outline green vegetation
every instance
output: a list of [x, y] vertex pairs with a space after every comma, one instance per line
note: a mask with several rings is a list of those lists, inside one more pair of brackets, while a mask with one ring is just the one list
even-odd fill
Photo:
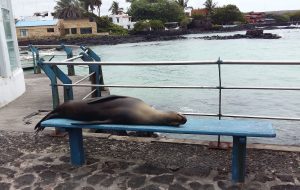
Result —
[[111, 10], [111, 13], [116, 15], [117, 14], [118, 14], [119, 7], [119, 3], [115, 1], [114, 0], [109, 10], [110, 12]]
[[185, 17], [185, 18], [181, 20], [180, 25], [181, 28], [187, 29], [189, 24], [191, 23], [191, 20], [187, 17]]
[[176, 0], [176, 1], [181, 7], [186, 8], [189, 1], [190, 0]]
[[102, 0], [79, 0], [81, 4], [81, 6], [87, 13], [90, 9], [91, 10], [92, 14], [95, 9], [96, 6], [98, 11], [98, 16], [100, 16], [100, 8], [102, 4]]
[[220, 25], [228, 24], [232, 24], [237, 21], [241, 22], [245, 22], [245, 21], [244, 17], [242, 13], [237, 6], [233, 5], [225, 5], [225, 6], [218, 8], [216, 8], [212, 16], [212, 22], [215, 24], [222, 24]]
[[300, 11], [298, 11], [289, 15], [290, 16], [290, 20], [293, 21], [300, 21]]
[[133, 33], [145, 31], [149, 31], [151, 26], [150, 27], [150, 23], [147, 21], [139, 21], [135, 23], [134, 26]]
[[278, 23], [288, 22], [290, 19], [291, 18], [287, 15], [283, 14], [284, 15], [276, 14], [268, 14], [267, 13], [266, 18], [271, 18], [273, 19]]
[[83, 11], [80, 5], [79, 1], [73, 0], [59, 0], [61, 1], [57, 1], [57, 5], [54, 7], [55, 13], [56, 18], [63, 19], [77, 19], [82, 17], [83, 15]]
[[206, 16], [210, 18], [214, 13], [215, 9], [217, 4], [212, 1], [214, 0], [206, 0], [204, 4], [202, 5], [204, 5], [206, 10], [207, 10], [207, 14]]
[[154, 31], [160, 31], [164, 30], [165, 26], [164, 28], [164, 23], [162, 21], [158, 20], [151, 20], [149, 21], [151, 29]]
[[97, 31], [98, 33], [103, 32], [109, 32], [110, 34], [117, 35], [126, 35], [128, 34], [128, 30], [127, 30], [122, 27], [112, 23], [112, 22], [108, 16], [105, 16], [99, 17], [96, 15], [92, 13], [85, 13], [85, 16], [91, 18], [89, 19], [93, 19], [97, 24]]
[[184, 12], [183, 7], [179, 5], [176, 1], [172, 0], [133, 0], [129, 9], [128, 14], [132, 16], [133, 20], [139, 21], [140, 20], [160, 20], [163, 22], [180, 22], [184, 17]]

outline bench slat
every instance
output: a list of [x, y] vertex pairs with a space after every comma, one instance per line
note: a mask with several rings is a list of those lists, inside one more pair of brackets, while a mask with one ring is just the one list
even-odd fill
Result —
[[163, 126], [141, 125], [118, 125], [114, 124], [96, 125], [87, 125], [83, 124], [79, 125], [74, 125], [71, 123], [77, 123], [79, 124], [83, 122], [73, 120], [65, 119], [52, 119], [44, 121], [41, 125], [44, 127], [51, 127], [74, 128], [88, 128], [110, 130], [118, 130], [137, 131], [154, 132], [169, 133], [188, 134], [211, 135], [235, 136], [256, 137], [275, 137], [276, 135], [271, 123], [267, 122], [260, 122], [244, 120], [227, 120], [205, 119], [200, 119], [189, 117], [187, 123], [179, 127]]

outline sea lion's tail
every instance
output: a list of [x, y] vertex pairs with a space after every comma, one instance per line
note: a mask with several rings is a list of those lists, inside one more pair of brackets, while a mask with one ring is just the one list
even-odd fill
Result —
[[50, 112], [43, 118], [37, 123], [34, 129], [36, 133], [37, 133], [44, 130], [44, 127], [41, 126], [41, 123], [46, 120], [48, 119], [55, 118], [57, 115], [56, 110], [54, 110]]

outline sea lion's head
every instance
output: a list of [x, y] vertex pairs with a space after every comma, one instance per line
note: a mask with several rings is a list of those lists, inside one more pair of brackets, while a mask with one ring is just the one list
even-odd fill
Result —
[[187, 118], [183, 115], [176, 112], [171, 111], [167, 113], [170, 115], [168, 123], [167, 123], [168, 125], [177, 126], [185, 124], [187, 122]]

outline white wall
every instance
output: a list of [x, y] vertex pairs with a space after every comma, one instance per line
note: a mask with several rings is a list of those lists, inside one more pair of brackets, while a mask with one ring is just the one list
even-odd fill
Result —
[[[17, 42], [15, 26], [14, 21], [11, 4], [10, 0], [0, 0], [0, 107], [2, 107], [15, 99], [21, 95], [25, 92], [25, 84], [23, 71], [21, 67]], [[4, 25], [3, 22], [4, 21], [3, 14], [3, 9], [9, 10], [10, 26], [11, 33], [13, 38], [8, 39], [6, 38]], [[11, 57], [9, 54], [9, 47], [7, 44], [8, 42], [12, 43], [10, 47], [15, 51], [11, 51]], [[12, 71], [11, 65], [14, 64], [15, 66]]]
[[12, 76], [5, 78], [0, 78], [0, 87], [1, 91], [0, 98], [0, 108], [19, 97], [19, 96], [25, 92], [25, 87], [23, 71], [21, 68], [19, 68], [13, 72], [12, 75]]
[[[134, 26], [135, 22], [131, 22], [131, 17], [128, 16], [127, 14], [122, 14], [118, 15], [110, 15], [109, 17], [113, 18], [112, 19], [112, 21], [113, 23], [123, 27], [123, 28], [128, 29], [130, 30], [134, 28]], [[130, 26], [130, 28], [127, 27]], [[118, 21], [119, 18], [119, 23]], [[130, 20], [129, 19], [130, 17]]]

